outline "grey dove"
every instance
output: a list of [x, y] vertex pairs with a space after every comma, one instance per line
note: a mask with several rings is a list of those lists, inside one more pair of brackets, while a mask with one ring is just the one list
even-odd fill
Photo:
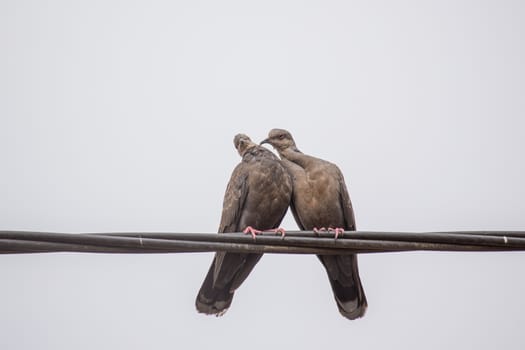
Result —
[[[285, 215], [291, 199], [292, 191], [292, 181], [287, 171], [283, 166], [281, 160], [267, 149], [252, 142], [249, 137], [243, 134], [237, 134], [234, 139], [234, 144], [242, 160], [235, 168], [228, 183], [224, 197], [222, 215], [218, 233], [239, 232], [246, 229], [253, 234], [255, 230], [266, 230], [278, 227]], [[199, 291], [196, 300], [196, 307], [198, 312], [220, 316], [225, 313], [230, 306], [236, 289], [243, 283], [263, 254], [233, 253], [217, 252], [213, 260], [211, 266]]]
[[[353, 209], [343, 176], [339, 168], [335, 164], [303, 153], [298, 149], [292, 136], [288, 131], [281, 129], [274, 129], [269, 132], [268, 138], [262, 141], [261, 144], [267, 143], [273, 146], [279, 154], [284, 166], [292, 177], [293, 185], [293, 194], [290, 206], [296, 222], [301, 230], [313, 230], [319, 228], [344, 229], [346, 231], [355, 231], [356, 227]], [[367, 300], [361, 282], [359, 274], [357, 255], [317, 255], [326, 270], [339, 311], [345, 318], [354, 319], [364, 316], [367, 306]]]

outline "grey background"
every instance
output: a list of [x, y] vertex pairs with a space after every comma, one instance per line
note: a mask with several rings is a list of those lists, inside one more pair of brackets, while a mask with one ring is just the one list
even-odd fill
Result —
[[[216, 232], [225, 186], [239, 158], [232, 145], [233, 134], [243, 131], [259, 142], [274, 127], [290, 129], [302, 151], [336, 162], [345, 174], [360, 230], [525, 230], [524, 178], [525, 6], [521, 1], [68, 1], [3, 1], [0, 7], [0, 228], [68, 232], [137, 231]], [[228, 347], [234, 349], [302, 348], [519, 349], [525, 348], [524, 253], [409, 253], [360, 256], [360, 271], [370, 305], [366, 317], [353, 323], [339, 316], [325, 275], [316, 257], [266, 255], [236, 295], [232, 307], [222, 319], [196, 314], [193, 301], [210, 263], [212, 254], [132, 255], [60, 254], [0, 256], [0, 349], [156, 349]], [[282, 226], [297, 229], [289, 214]]]

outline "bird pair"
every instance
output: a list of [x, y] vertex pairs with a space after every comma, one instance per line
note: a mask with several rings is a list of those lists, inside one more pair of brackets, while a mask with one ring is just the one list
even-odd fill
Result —
[[[248, 227], [266, 230], [278, 227], [284, 217], [289, 206], [300, 230], [313, 230], [319, 227], [341, 228], [348, 232], [356, 229], [353, 209], [342, 173], [336, 165], [327, 161], [307, 155], [298, 150], [291, 134], [284, 129], [272, 129], [265, 140], [259, 145], [243, 134], [235, 135], [234, 144], [243, 161], [235, 167], [226, 189], [219, 233], [243, 231]], [[235, 291], [247, 277], [263, 254], [233, 253], [217, 252], [196, 299], [196, 307], [199, 312], [219, 316], [225, 313], [230, 306]], [[366, 297], [360, 280], [356, 254], [350, 255], [317, 255], [327, 273], [340, 314], [349, 319], [355, 319], [363, 316], [367, 307]], [[280, 159], [261, 144], [270, 144], [279, 153]]]

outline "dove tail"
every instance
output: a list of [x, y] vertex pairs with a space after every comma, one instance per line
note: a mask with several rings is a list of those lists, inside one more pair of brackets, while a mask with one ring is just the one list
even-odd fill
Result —
[[230, 306], [233, 298], [234, 292], [230, 290], [229, 286], [220, 287], [214, 286], [213, 279], [214, 279], [215, 259], [214, 259], [206, 277], [197, 295], [195, 304], [198, 312], [211, 315], [222, 316]]
[[345, 317], [352, 320], [362, 317], [365, 313], [367, 308], [367, 300], [360, 280], [356, 255], [346, 255], [342, 256], [318, 256], [325, 267], [339, 311]]

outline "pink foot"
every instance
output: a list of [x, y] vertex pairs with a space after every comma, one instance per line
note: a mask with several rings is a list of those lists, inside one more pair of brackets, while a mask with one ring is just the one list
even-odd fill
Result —
[[342, 236], [344, 232], [344, 229], [342, 228], [331, 228], [331, 227], [327, 230], [330, 232], [334, 232], [335, 234], [335, 238], [336, 240], [339, 236], [340, 235]]
[[286, 233], [285, 229], [284, 229], [280, 227], [278, 228], [266, 230], [263, 232], [273, 232], [277, 234], [280, 234], [284, 239], [284, 237]]
[[256, 239], [256, 235], [261, 233], [262, 231], [254, 229], [253, 227], [249, 226], [243, 230], [243, 233], [248, 234], [248, 233], [251, 234], [254, 240]]
[[313, 230], [313, 232], [319, 236], [319, 233], [321, 232], [325, 232], [328, 230], [324, 227], [322, 227], [320, 228], [314, 227]]

